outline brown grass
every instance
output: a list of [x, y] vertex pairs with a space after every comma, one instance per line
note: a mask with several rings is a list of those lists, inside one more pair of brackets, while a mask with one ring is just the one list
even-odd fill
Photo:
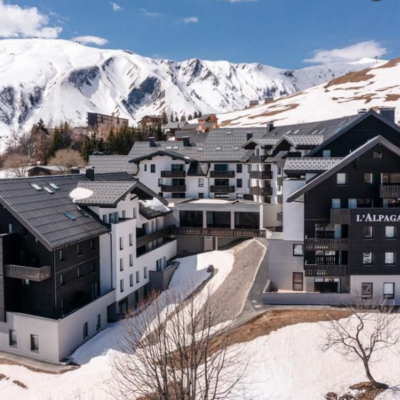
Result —
[[2, 381], [3, 379], [7, 379], [9, 378], [5, 375], [1, 373], [0, 374], [0, 381]]
[[77, 369], [81, 367], [80, 366], [74, 365], [69, 365], [65, 367], [59, 372], [32, 367], [18, 362], [0, 358], [0, 365], [22, 366], [33, 372], [53, 375], [57, 375], [72, 371]]
[[397, 59], [394, 59], [381, 66], [376, 68], [377, 69], [382, 69], [391, 68], [397, 66], [400, 62], [400, 58], [395, 58]]
[[327, 83], [324, 88], [328, 90], [329, 89], [333, 86], [346, 84], [347, 83], [354, 83], [367, 81], [375, 77], [371, 74], [369, 73], [372, 69], [368, 68], [363, 70], [347, 74], [332, 80]]
[[24, 389], [28, 389], [28, 387], [23, 383], [17, 380], [13, 380], [12, 382], [18, 386]]
[[295, 104], [291, 104], [283, 106], [284, 107], [286, 107], [284, 109], [272, 111], [267, 111], [267, 112], [252, 116], [249, 117], [249, 119], [253, 119], [261, 117], [268, 117], [272, 116], [277, 115], [290, 110], [295, 109], [300, 106], [298, 105], [300, 104], [293, 103]]
[[400, 95], [396, 94], [387, 94], [386, 97], [385, 102], [394, 101], [400, 100]]
[[375, 400], [377, 396], [381, 394], [385, 389], [378, 389], [373, 386], [370, 382], [363, 382], [356, 384], [349, 387], [352, 391], [357, 391], [357, 393], [348, 393], [350, 392], [344, 394], [339, 397], [336, 393], [332, 392], [328, 393], [325, 397], [325, 399], [330, 400]]

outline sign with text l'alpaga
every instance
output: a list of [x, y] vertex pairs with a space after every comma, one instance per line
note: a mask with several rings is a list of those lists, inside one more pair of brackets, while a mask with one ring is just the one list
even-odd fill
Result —
[[362, 223], [366, 224], [371, 223], [400, 223], [400, 209], [394, 208], [381, 209], [373, 208], [365, 208], [361, 209], [351, 209], [351, 216], [350, 220], [352, 224]]

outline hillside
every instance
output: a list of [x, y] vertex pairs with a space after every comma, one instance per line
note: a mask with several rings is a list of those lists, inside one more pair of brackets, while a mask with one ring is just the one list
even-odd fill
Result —
[[387, 62], [379, 62], [375, 66], [334, 79], [329, 82], [305, 90], [294, 95], [279, 99], [272, 104], [259, 106], [249, 109], [220, 115], [221, 126], [241, 127], [246, 126], [258, 126], [263, 125], [268, 121], [275, 121], [277, 126], [301, 122], [309, 122], [357, 114], [358, 109], [384, 107], [397, 107], [396, 120], [400, 121], [400, 58]]
[[41, 118], [50, 126], [66, 121], [75, 126], [86, 126], [86, 112], [112, 113], [130, 119], [133, 123], [147, 114], [159, 114], [164, 110], [178, 114], [192, 114], [196, 111], [221, 113], [244, 109], [252, 99], [261, 100], [268, 96], [279, 97], [293, 94], [341, 75], [370, 66], [373, 61], [365, 60], [355, 63], [336, 63], [295, 70], [284, 70], [258, 64], [233, 64], [224, 61], [218, 62], [203, 61], [196, 59], [180, 62], [146, 58], [128, 51], [118, 50], [106, 50], [84, 46], [70, 41], [31, 39], [27, 40], [0, 40], [0, 152], [12, 133], [23, 133]]

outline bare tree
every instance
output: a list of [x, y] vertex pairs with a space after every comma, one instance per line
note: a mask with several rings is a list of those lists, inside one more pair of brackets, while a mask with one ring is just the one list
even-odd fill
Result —
[[56, 166], [62, 172], [70, 170], [72, 167], [83, 166], [86, 164], [83, 159], [79, 152], [71, 149], [63, 149], [56, 152], [55, 156], [49, 160], [48, 164]]
[[377, 361], [380, 352], [396, 345], [399, 341], [400, 336], [399, 325], [399, 315], [395, 313], [393, 307], [386, 305], [384, 301], [380, 303], [375, 300], [368, 300], [364, 301], [359, 299], [354, 307], [351, 307], [352, 315], [347, 319], [342, 320], [338, 319], [333, 319], [326, 330], [326, 335], [325, 350], [332, 349], [345, 356], [352, 361], [361, 361], [364, 367], [367, 378], [377, 389], [388, 389], [387, 384], [376, 381], [371, 372], [370, 365], [373, 361]]
[[181, 292], [169, 291], [158, 297], [153, 293], [150, 305], [141, 305], [142, 312], [134, 318], [127, 318], [122, 322], [118, 340], [117, 352], [113, 353], [111, 360], [113, 377], [109, 384], [110, 391], [117, 399], [168, 400], [219, 400], [245, 397], [237, 393], [243, 393], [244, 387], [243, 380], [248, 364], [246, 357], [229, 347], [231, 343], [230, 325], [225, 325], [220, 329], [215, 328], [217, 317], [210, 295], [190, 296], [185, 302]]
[[29, 156], [21, 154], [13, 153], [5, 156], [4, 159], [3, 165], [4, 169], [8, 169], [12, 171], [15, 175], [17, 177], [24, 177], [29, 166], [30, 159]]

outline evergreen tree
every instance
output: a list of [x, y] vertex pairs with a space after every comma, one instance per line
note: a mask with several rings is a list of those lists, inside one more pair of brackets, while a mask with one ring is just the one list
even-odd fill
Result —
[[196, 119], [200, 118], [199, 117], [198, 112], [197, 114], [197, 110], [196, 112], [195, 110], [193, 118]]
[[174, 122], [174, 116], [173, 112], [171, 112], [170, 121], [170, 122]]
[[162, 124], [164, 125], [168, 124], [168, 119], [167, 115], [165, 111], [163, 111], [162, 116]]
[[179, 122], [179, 118], [177, 114], [175, 116], [175, 122]]
[[189, 114], [187, 120], [188, 118], [188, 121], [192, 120], [193, 118], [191, 114]]
[[157, 128], [155, 132], [155, 136], [158, 141], [162, 141], [165, 140], [165, 135], [160, 125], [158, 126], [157, 127]]
[[59, 128], [55, 128], [54, 134], [52, 139], [50, 145], [48, 153], [48, 159], [54, 157], [55, 153], [59, 150], [63, 148], [63, 136]]
[[45, 125], [43, 120], [41, 119], [40, 119], [37, 124], [37, 130], [40, 131], [45, 132], [47, 134], [49, 133], [47, 127]]
[[203, 112], [199, 111], [198, 116], [200, 119], [202, 117], [202, 113]]
[[181, 122], [185, 122], [186, 120], [186, 118], [185, 113], [183, 113], [180, 119]]

